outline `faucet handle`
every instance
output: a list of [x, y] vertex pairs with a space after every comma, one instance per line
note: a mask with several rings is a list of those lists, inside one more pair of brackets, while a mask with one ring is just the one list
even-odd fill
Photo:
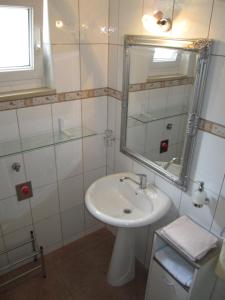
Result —
[[147, 185], [147, 175], [145, 174], [136, 174], [140, 179], [140, 185], [141, 189], [146, 189]]

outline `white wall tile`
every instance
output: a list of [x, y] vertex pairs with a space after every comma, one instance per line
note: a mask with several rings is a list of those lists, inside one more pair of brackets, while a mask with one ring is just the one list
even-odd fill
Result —
[[162, 114], [165, 113], [165, 110], [168, 104], [167, 102], [168, 100], [168, 96], [169, 90], [168, 88], [164, 88], [162, 89], [155, 89], [148, 91], [149, 97], [148, 105], [147, 110], [149, 112], [160, 111], [158, 110], [162, 111]]
[[0, 142], [19, 139], [19, 131], [18, 129], [16, 112], [15, 110], [11, 110], [9, 111], [1, 111], [0, 114]]
[[117, 45], [109, 45], [109, 49], [108, 72], [108, 85], [109, 87], [117, 90], [122, 91], [123, 75], [123, 46]]
[[40, 149], [39, 149], [24, 153], [24, 158], [25, 166], [27, 177], [27, 179], [32, 181], [32, 184], [33, 188], [36, 188], [56, 182], [56, 174], [55, 157], [54, 148], [52, 147], [48, 147]]
[[205, 119], [219, 123], [225, 125], [224, 111], [225, 107], [224, 95], [225, 91], [224, 81], [225, 75], [225, 57], [211, 56], [211, 59], [209, 69], [208, 77], [206, 85], [205, 97], [203, 105], [203, 110], [201, 116]]
[[54, 45], [52, 48], [53, 65], [53, 69], [54, 85], [58, 93], [63, 92], [68, 92], [76, 90], [80, 90], [80, 68], [79, 45]]
[[125, 34], [142, 34], [143, 29], [142, 27], [141, 18], [142, 20], [142, 15], [143, 1], [135, 0], [122, 0], [124, 1], [120, 1], [119, 18], [119, 37], [118, 42], [119, 44], [123, 44]]
[[76, 141], [72, 141], [65, 143], [60, 144], [55, 146], [56, 154], [56, 159], [57, 171], [58, 179], [60, 180], [68, 178], [81, 174], [83, 170], [82, 159], [82, 141], [80, 140], [74, 140]]
[[83, 126], [97, 133], [104, 133], [104, 132], [107, 128], [107, 97], [105, 96], [103, 97], [86, 99], [82, 102]]
[[51, 105], [44, 105], [40, 106], [26, 108], [23, 108], [18, 110], [18, 117], [20, 132], [22, 138], [32, 137], [45, 133], [49, 133], [50, 137], [52, 134], [52, 126], [51, 109]]
[[225, 230], [224, 232], [225, 226], [225, 217], [224, 219], [225, 211], [225, 181], [223, 181], [223, 184], [221, 190], [219, 199], [217, 205], [216, 212], [214, 217], [212, 226], [211, 230], [216, 234], [225, 238]]
[[81, 102], [80, 100], [76, 100], [74, 101], [58, 103], [52, 105], [53, 123], [53, 127], [55, 133], [59, 131], [59, 125], [58, 120], [61, 119], [63, 120], [65, 129], [76, 128], [80, 128], [81, 126]]
[[[37, 239], [38, 245], [48, 249], [59, 243], [62, 239], [61, 230], [60, 220], [60, 216], [58, 214], [56, 215], [48, 218], [38, 222], [34, 224], [36, 237]], [[46, 249], [44, 249], [44, 250], [46, 254]]]
[[92, 183], [98, 179], [102, 177], [106, 176], [106, 167], [102, 167], [104, 168], [100, 168], [89, 172], [84, 174], [84, 190], [87, 191], [87, 190]]
[[211, 230], [217, 235], [222, 237], [225, 238], [225, 230], [224, 232], [225, 226], [225, 217], [224, 219], [225, 211], [225, 198], [221, 196], [218, 201], [218, 206], [217, 204], [216, 212], [214, 217], [212, 226]]
[[102, 44], [94, 44], [90, 45], [81, 45], [80, 47], [81, 51], [80, 56], [81, 54], [81, 89], [89, 89], [106, 87], [107, 85], [107, 81], [108, 81], [107, 77], [108, 69], [107, 71], [108, 61], [108, 45]]
[[164, 128], [164, 120], [158, 120], [153, 122], [152, 122], [147, 125], [147, 132], [146, 147], [145, 152], [148, 152], [154, 150], [159, 154], [160, 146], [160, 142], [162, 141], [162, 137]]
[[215, 0], [214, 3], [213, 11], [212, 16], [210, 27], [209, 38], [214, 40], [213, 54], [221, 55], [225, 55], [225, 6], [225, 2], [220, 0]]
[[111, 44], [115, 44], [118, 42], [118, 38], [119, 20], [119, 10], [120, 0], [109, 0], [109, 30], [110, 28], [109, 37], [109, 43]]
[[176, 209], [176, 210], [178, 214], [180, 206], [181, 198], [181, 194], [182, 194], [181, 190], [176, 187], [161, 177], [157, 175], [155, 177], [155, 185], [161, 190], [167, 194], [170, 198], [172, 202]]
[[[141, 114], [149, 111], [148, 102], [149, 104], [148, 98], [149, 100], [149, 91], [140, 91], [138, 92], [133, 92], [129, 93], [129, 100], [128, 107], [129, 115]], [[157, 99], [156, 100], [157, 102]]]
[[112, 130], [115, 135], [116, 125], [116, 102], [117, 100], [115, 98], [109, 97], [108, 96], [107, 113], [107, 129]]
[[121, 105], [122, 105], [121, 101], [117, 100], [115, 100], [116, 102], [116, 123], [115, 134], [117, 139], [120, 139], [121, 125]]
[[174, 109], [177, 112], [183, 112], [183, 108], [187, 102], [187, 100], [189, 97], [188, 90], [189, 92], [189, 86], [185, 86], [181, 85], [182, 86], [177, 86], [171, 87], [166, 90], [168, 94], [167, 104], [167, 108], [172, 109], [170, 110]]
[[84, 230], [84, 205], [82, 204], [83, 205], [78, 205], [63, 212], [61, 216], [62, 218], [62, 228], [64, 244], [67, 244], [69, 240], [70, 241], [74, 239], [76, 239], [77, 235], [81, 234]]
[[144, 125], [139, 125], [141, 126], [137, 126], [131, 127], [127, 129], [126, 146], [133, 151], [143, 155], [145, 151], [146, 130], [146, 126]]
[[[4, 238], [6, 246], [7, 249], [11, 249], [20, 244], [24, 242], [25, 242], [31, 238], [30, 231], [34, 230], [33, 229], [32, 226], [29, 226], [9, 234], [5, 235]], [[11, 263], [17, 260], [25, 257], [32, 254], [32, 246], [30, 242], [29, 244], [25, 245], [22, 247], [20, 247], [8, 253], [9, 261]], [[19, 265], [15, 266], [18, 267], [18, 266]]]
[[116, 141], [115, 154], [115, 171], [116, 173], [128, 171], [132, 171], [132, 164], [133, 164], [132, 160], [122, 153], [120, 151], [120, 143], [117, 139]]
[[41, 220], [57, 214], [59, 211], [59, 203], [57, 185], [56, 183], [43, 187], [39, 189], [35, 189], [33, 193], [33, 196], [30, 201], [31, 202], [31, 206], [33, 219], [34, 222], [37, 222]]
[[[63, 0], [65, 1], [50, 0], [48, 8], [49, 12], [49, 19], [50, 31], [51, 43], [54, 44], [79, 43], [79, 21], [78, 4], [78, 0]], [[57, 22], [61, 21], [64, 25], [61, 27], [57, 27]]]
[[67, 210], [75, 206], [76, 205], [83, 203], [84, 199], [83, 198], [83, 177], [81, 174], [80, 176], [76, 176], [59, 182], [59, 188], [60, 206], [60, 210], [63, 211]]
[[114, 170], [115, 160], [115, 141], [113, 141], [111, 145], [108, 147], [107, 148], [107, 168], [111, 168], [109, 169]]
[[91, 215], [85, 207], [85, 228], [86, 230], [101, 224], [98, 220]]
[[155, 175], [151, 170], [151, 169], [144, 166], [134, 161], [133, 164], [133, 172], [139, 174], [146, 174], [147, 176], [147, 182], [150, 183], [154, 184], [155, 180]]
[[97, 136], [88, 137], [83, 139], [83, 145], [84, 165], [84, 172], [87, 172], [95, 169], [100, 168], [106, 165], [106, 148], [104, 142], [104, 137], [101, 135], [95, 135]]
[[225, 145], [224, 140], [211, 134], [205, 133], [199, 131], [197, 135], [197, 140], [194, 152], [192, 165], [191, 172], [191, 178], [195, 181], [205, 181], [205, 187], [210, 190], [217, 194], [219, 194], [222, 184], [224, 174], [225, 156], [224, 157], [225, 149]]
[[[15, 185], [23, 182], [26, 181], [24, 167], [22, 156], [22, 155], [18, 154], [20, 155], [16, 155], [5, 157], [0, 159], [0, 199], [6, 198], [16, 194]], [[13, 163], [19, 163], [21, 167], [19, 173], [12, 169], [12, 167]]]
[[[185, 0], [176, 0], [174, 8], [174, 15], [172, 33], [173, 36], [185, 38], [207, 38], [209, 27], [213, 1], [209, 0], [202, 1], [202, 0], [191, 1]], [[199, 11], [203, 17], [205, 18], [199, 18]]]
[[19, 202], [16, 197], [12, 197], [0, 201], [0, 217], [2, 228], [3, 233], [6, 234], [15, 231], [31, 224], [32, 222], [30, 207], [29, 200], [25, 200]]
[[82, 0], [79, 5], [80, 11], [80, 43], [108, 43], [108, 1], [102, 0], [91, 0], [93, 1], [86, 0]]
[[180, 215], [184, 215], [184, 214], [189, 216], [198, 223], [200, 224], [209, 230], [212, 224], [213, 220], [213, 216], [214, 216], [218, 198], [218, 195], [208, 190], [206, 190], [207, 194], [207, 198], [209, 198], [209, 203], [208, 205], [204, 205], [202, 208], [198, 208], [193, 205], [193, 200], [195, 193], [198, 189], [199, 185], [195, 183], [190, 183], [190, 184], [189, 188], [187, 192], [182, 192], [180, 211]]

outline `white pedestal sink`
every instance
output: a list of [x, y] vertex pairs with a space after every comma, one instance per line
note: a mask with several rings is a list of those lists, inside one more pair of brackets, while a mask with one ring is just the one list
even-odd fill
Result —
[[86, 193], [85, 200], [86, 207], [92, 215], [104, 223], [118, 227], [117, 235], [114, 247], [108, 274], [108, 282], [113, 286], [120, 286], [128, 282], [134, 278], [135, 274], [135, 265], [134, 228], [145, 226], [150, 224], [158, 220], [164, 216], [170, 208], [171, 202], [168, 196], [152, 185], [143, 190], [136, 184], [129, 180], [120, 181], [120, 178], [124, 177], [129, 177], [138, 180], [137, 176], [132, 173], [120, 173], [104, 177], [96, 181], [91, 185]]

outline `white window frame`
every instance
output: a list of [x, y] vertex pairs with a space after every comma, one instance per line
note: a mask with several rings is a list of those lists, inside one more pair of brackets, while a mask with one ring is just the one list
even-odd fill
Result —
[[[31, 48], [30, 50], [31, 66], [29, 67], [14, 69], [0, 72], [0, 87], [11, 85], [15, 80], [17, 83], [21, 81], [21, 82], [33, 80], [43, 80], [43, 51], [41, 38], [42, 34], [43, 20], [43, 0], [2, 0], [1, 6], [5, 6], [22, 7], [30, 9], [30, 20], [32, 23], [32, 32], [30, 32], [30, 36], [31, 40], [30, 42]], [[18, 89], [20, 89], [19, 84], [18, 85]]]
[[21, 67], [23, 66], [9, 68], [1, 69], [0, 67], [0, 73], [14, 72], [26, 70], [34, 70], [34, 33], [33, 35], [34, 30], [34, 26], [33, 13], [34, 15], [33, 8], [31, 7], [26, 6], [10, 5], [0, 4], [0, 8], [3, 7], [4, 7], [23, 8], [28, 10], [29, 28], [29, 54], [30, 64], [27, 66]]

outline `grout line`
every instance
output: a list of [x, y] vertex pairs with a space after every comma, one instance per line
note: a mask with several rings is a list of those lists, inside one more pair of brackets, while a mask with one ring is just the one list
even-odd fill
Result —
[[[82, 157], [82, 188], [83, 206], [83, 229], [84, 235], [86, 232], [86, 225], [85, 208], [84, 198], [85, 196], [85, 180], [84, 175], [85, 177], [84, 170], [84, 138], [83, 136], [81, 145]], [[81, 37], [80, 30], [81, 25], [80, 20], [80, 0], [78, 0], [78, 8], [79, 22], [78, 20], [79, 26], [79, 58], [80, 76], [80, 90], [82, 87], [82, 72], [81, 55], [81, 50], [80, 35]], [[81, 119], [82, 137], [83, 135], [83, 121], [84, 123], [83, 116], [83, 101], [80, 101], [80, 107]]]
[[212, 0], [212, 5], [210, 17], [209, 21], [209, 25], [207, 34], [207, 38], [209, 38], [211, 27], [212, 23], [211, 25], [212, 19], [212, 18], [215, 6], [215, 0]]
[[[63, 235], [62, 223], [61, 208], [60, 201], [59, 184], [59, 180], [58, 171], [56, 155], [56, 145], [53, 145], [54, 157], [55, 166], [56, 172], [56, 181], [57, 189], [58, 203], [58, 207], [59, 211], [58, 213], [60, 221], [60, 227], [61, 235], [61, 239], [62, 243], [64, 242]], [[51, 122], [53, 138], [54, 140], [54, 132], [53, 115], [53, 108], [51, 103]]]
[[[110, 36], [109, 29], [111, 27], [110, 20], [110, 0], [108, 0], [108, 56], [107, 65], [108, 63], [107, 72], [107, 86], [109, 86], [109, 55], [110, 50], [109, 41]], [[109, 113], [109, 96], [107, 92], [107, 104], [106, 108], [107, 112], [106, 126], [106, 130], [108, 129]], [[107, 162], [108, 162], [109, 151], [109, 147], [106, 147], [106, 176], [108, 173], [108, 166]], [[106, 141], [105, 146], [107, 143]]]
[[[213, 223], [216, 215], [217, 209], [219, 205], [219, 203], [221, 200], [221, 194], [223, 187], [223, 186], [225, 183], [225, 175], [224, 175], [220, 189], [219, 194], [216, 196], [218, 196], [216, 205], [214, 213], [212, 217], [212, 221], [210, 227], [210, 232], [212, 229]], [[221, 234], [220, 235], [221, 237]]]
[[172, 13], [171, 18], [172, 24], [171, 33], [173, 30], [173, 26], [174, 16], [175, 10], [176, 0], [173, 0]]

